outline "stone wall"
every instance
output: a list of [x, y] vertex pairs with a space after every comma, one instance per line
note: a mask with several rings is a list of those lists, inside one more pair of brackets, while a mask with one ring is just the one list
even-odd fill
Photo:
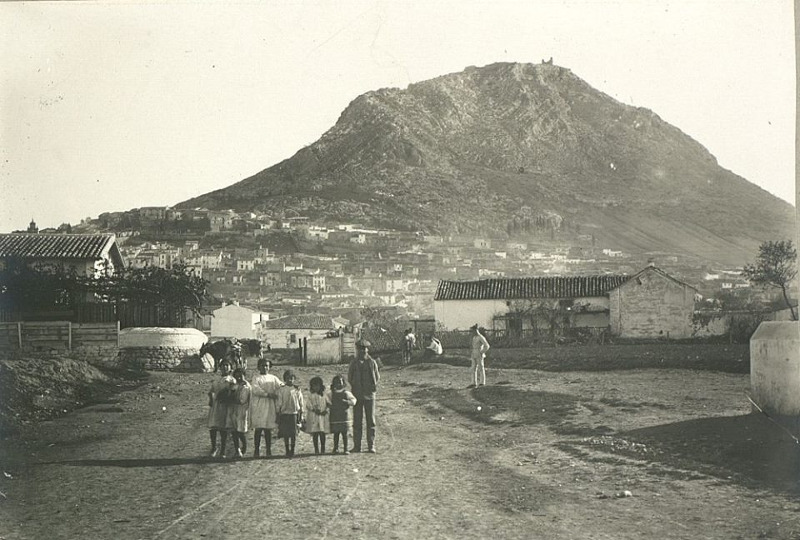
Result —
[[198, 349], [187, 349], [179, 347], [132, 347], [119, 350], [118, 362], [121, 367], [129, 369], [144, 370], [202, 372], [203, 368]]
[[120, 347], [118, 361], [120, 366], [129, 369], [187, 371], [200, 372], [205, 371], [204, 364], [199, 356], [199, 351], [202, 345], [207, 341], [207, 336], [198, 330], [189, 328], [128, 328], [121, 331], [119, 337]]
[[[119, 331], [118, 337], [115, 323], [110, 329], [92, 327], [88, 328], [67, 323], [25, 323], [23, 337], [19, 341], [17, 323], [10, 323], [6, 333], [12, 337], [3, 340], [0, 355], [12, 358], [31, 356], [46, 358], [68, 358], [85, 361], [97, 367], [148, 370], [167, 370], [201, 372], [213, 370], [213, 362], [204, 362], [199, 356], [199, 348], [208, 340], [204, 333], [194, 329], [184, 328], [130, 328]], [[112, 340], [105, 335], [113, 330]]]

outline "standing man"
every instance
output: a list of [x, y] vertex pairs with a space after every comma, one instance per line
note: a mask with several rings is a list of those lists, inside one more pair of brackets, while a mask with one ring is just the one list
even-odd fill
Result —
[[352, 392], [356, 399], [353, 416], [354, 422], [353, 428], [354, 442], [353, 452], [361, 452], [363, 422], [366, 415], [368, 453], [376, 453], [375, 444], [375, 403], [377, 387], [380, 378], [379, 369], [376, 361], [369, 355], [368, 350], [371, 344], [362, 338], [356, 344], [356, 356], [350, 364], [348, 372], [348, 381], [351, 386]]
[[412, 358], [413, 350], [416, 345], [416, 337], [413, 333], [411, 328], [407, 328], [403, 340], [403, 365], [410, 365]]
[[467, 387], [470, 388], [478, 387], [479, 379], [478, 375], [480, 374], [481, 385], [486, 385], [486, 379], [484, 363], [485, 354], [490, 348], [489, 344], [485, 337], [481, 334], [477, 324], [471, 327], [472, 334], [471, 345], [471, 365], [472, 383]]

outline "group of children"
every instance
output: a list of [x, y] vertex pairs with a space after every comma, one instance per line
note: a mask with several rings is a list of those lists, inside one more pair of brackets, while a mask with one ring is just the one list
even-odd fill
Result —
[[249, 383], [245, 378], [244, 368], [232, 370], [230, 364], [223, 362], [220, 366], [221, 377], [214, 380], [208, 393], [209, 405], [208, 424], [212, 446], [211, 457], [224, 458], [228, 434], [232, 436], [237, 459], [243, 457], [247, 447], [246, 435], [250, 428], [254, 428], [254, 457], [262, 457], [261, 450], [262, 435], [265, 443], [265, 457], [271, 457], [273, 431], [277, 430], [277, 437], [283, 439], [287, 458], [294, 456], [297, 433], [301, 430], [312, 435], [315, 454], [325, 454], [326, 434], [333, 433], [333, 454], [338, 454], [341, 440], [344, 455], [348, 453], [348, 432], [352, 423], [349, 410], [357, 403], [354, 395], [346, 389], [344, 377], [337, 375], [332, 379], [330, 391], [326, 392], [321, 377], [313, 377], [310, 381], [310, 393], [307, 399], [296, 385], [297, 379], [291, 368], [283, 373], [283, 381], [269, 373], [271, 363], [262, 357], [258, 362], [258, 373]]

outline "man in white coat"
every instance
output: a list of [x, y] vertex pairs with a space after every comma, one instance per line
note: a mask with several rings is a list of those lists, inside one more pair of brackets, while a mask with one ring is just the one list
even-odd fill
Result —
[[472, 383], [467, 388], [473, 388], [479, 386], [479, 374], [480, 376], [480, 385], [486, 385], [486, 379], [484, 363], [486, 351], [490, 348], [488, 341], [480, 332], [477, 323], [471, 327], [472, 334], [471, 345], [471, 365]]

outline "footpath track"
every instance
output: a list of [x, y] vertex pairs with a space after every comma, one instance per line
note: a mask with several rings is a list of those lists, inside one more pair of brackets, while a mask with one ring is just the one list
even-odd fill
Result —
[[[385, 369], [378, 404], [378, 454], [314, 455], [309, 435], [299, 435], [297, 457], [284, 459], [281, 441], [273, 442], [273, 459], [209, 460], [205, 394], [211, 375], [153, 373], [148, 383], [114, 399], [26, 429], [0, 447], [0, 465], [5, 473], [0, 501], [0, 539], [43, 538], [174, 539], [193, 538], [392, 538], [404, 540], [423, 538], [713, 538], [800, 538], [800, 502], [778, 490], [764, 489], [643, 456], [607, 454], [587, 445], [582, 429], [616, 431], [740, 413], [723, 402], [740, 392], [745, 376], [708, 373], [685, 376], [680, 372], [658, 372], [660, 391], [646, 387], [652, 373], [558, 374], [521, 370], [493, 371], [493, 387], [478, 392], [464, 388], [465, 370], [446, 365]], [[720, 397], [719, 403], [705, 401], [676, 408], [668, 396], [679, 387], [685, 396], [711, 386]], [[303, 386], [316, 373], [328, 382], [338, 368], [297, 368]], [[613, 494], [628, 489], [633, 497], [616, 499]]]

